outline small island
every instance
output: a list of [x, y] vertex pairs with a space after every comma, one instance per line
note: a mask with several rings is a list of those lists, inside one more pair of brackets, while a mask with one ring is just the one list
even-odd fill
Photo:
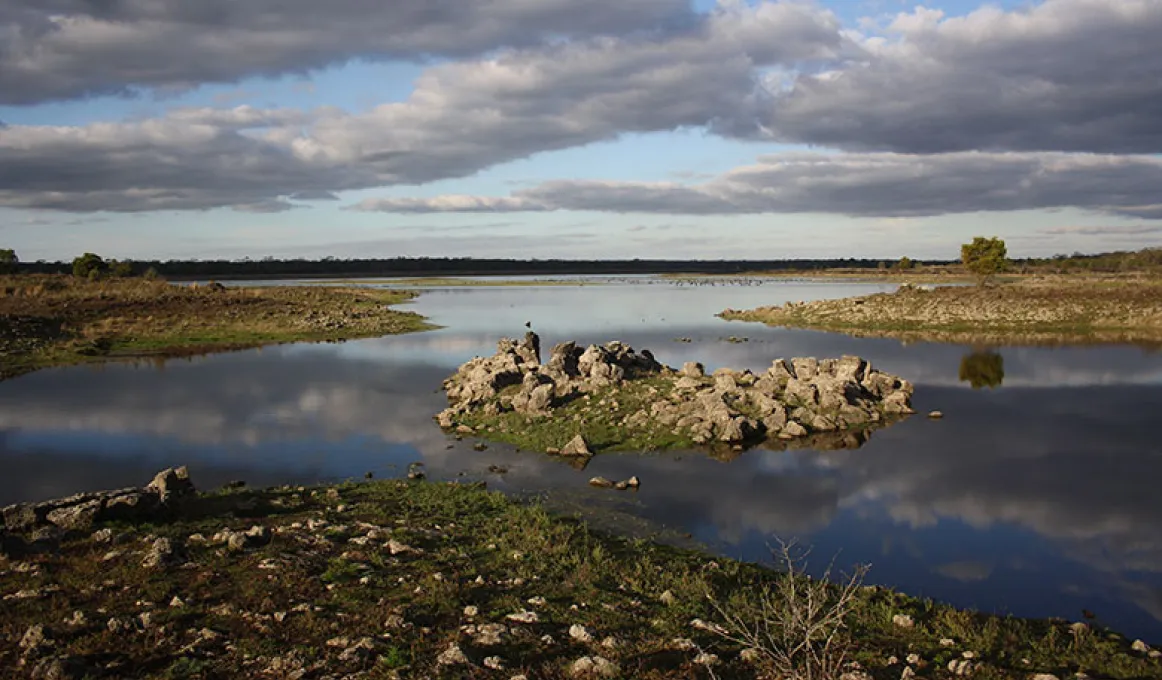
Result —
[[304, 341], [334, 341], [432, 329], [420, 315], [390, 308], [416, 297], [413, 292], [370, 288], [306, 286], [230, 287], [218, 283], [178, 285], [154, 278], [113, 276], [13, 275], [0, 277], [0, 381], [44, 367], [134, 358], [165, 358], [256, 347], [269, 344]]
[[816, 444], [819, 436], [834, 443], [830, 448], [859, 446], [869, 432], [911, 412], [912, 385], [907, 380], [876, 370], [860, 357], [776, 359], [763, 374], [722, 368], [707, 376], [701, 364], [689, 361], [679, 370], [660, 364], [649, 350], [638, 351], [618, 341], [581, 348], [574, 342], [563, 342], [552, 348], [548, 362], [542, 364], [537, 334], [528, 333], [523, 340], [501, 339], [495, 355], [468, 360], [444, 385], [450, 405], [435, 418], [447, 430], [513, 444], [521, 448], [583, 458], [603, 450], [652, 450], [710, 445], [736, 450], [762, 443], [781, 444], [803, 439]]

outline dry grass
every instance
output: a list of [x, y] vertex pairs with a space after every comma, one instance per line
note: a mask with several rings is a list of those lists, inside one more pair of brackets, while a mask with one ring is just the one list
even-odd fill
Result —
[[1040, 276], [994, 287], [942, 287], [931, 290], [911, 289], [862, 297], [789, 304], [746, 311], [727, 310], [720, 315], [731, 320], [758, 321], [773, 325], [844, 332], [855, 335], [965, 343], [1044, 344], [1079, 344], [1103, 342], [1129, 342], [1151, 344], [1162, 342], [1162, 278], [1140, 275], [1136, 276], [1077, 277]]

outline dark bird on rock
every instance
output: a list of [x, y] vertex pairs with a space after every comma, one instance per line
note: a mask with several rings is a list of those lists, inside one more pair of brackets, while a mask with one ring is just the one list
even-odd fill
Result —
[[525, 325], [526, 327], [531, 329], [531, 322], [526, 321]]

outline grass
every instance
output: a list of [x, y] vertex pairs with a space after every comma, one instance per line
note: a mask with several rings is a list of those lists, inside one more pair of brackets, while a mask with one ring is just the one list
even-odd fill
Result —
[[[646, 451], [673, 448], [692, 448], [696, 444], [685, 434], [674, 434], [674, 427], [664, 425], [654, 419], [648, 419], [639, 425], [630, 426], [625, 421], [639, 411], [649, 412], [650, 405], [672, 389], [672, 381], [662, 378], [644, 378], [625, 381], [616, 387], [606, 388], [554, 408], [550, 415], [532, 415], [510, 411], [494, 416], [485, 415], [482, 408], [460, 416], [456, 419], [488, 439], [508, 443], [528, 450], [541, 451], [563, 447], [579, 433], [592, 451]], [[511, 386], [508, 391], [515, 391], [520, 386]]]
[[[1162, 662], [1130, 651], [1130, 641], [1100, 629], [1071, 630], [1065, 622], [1018, 619], [965, 611], [880, 588], [832, 586], [789, 572], [597, 532], [576, 520], [469, 485], [379, 481], [314, 489], [241, 490], [198, 496], [172, 522], [110, 525], [116, 540], [101, 544], [86, 534], [66, 538], [59, 549], [16, 560], [0, 559], [0, 596], [32, 591], [33, 597], [7, 598], [0, 622], [0, 668], [21, 669], [19, 642], [30, 625], [47, 625], [55, 642], [45, 654], [64, 655], [85, 663], [93, 676], [149, 678], [286, 677], [302, 669], [311, 677], [365, 672], [367, 677], [509, 678], [522, 672], [532, 678], [566, 678], [575, 659], [599, 654], [619, 665], [621, 678], [775, 678], [770, 664], [744, 660], [745, 647], [765, 644], [773, 655], [789, 649], [789, 642], [738, 641], [739, 629], [821, 631], [850, 659], [879, 680], [899, 678], [908, 653], [921, 656], [913, 666], [921, 677], [944, 678], [948, 662], [973, 651], [977, 678], [1024, 678], [1041, 671], [1064, 676], [1077, 671], [1123, 680], [1160, 677]], [[273, 530], [270, 543], [238, 553], [190, 538], [228, 528], [242, 530], [259, 523]], [[186, 544], [187, 563], [162, 569], [143, 568], [141, 555], [156, 536]], [[506, 626], [498, 644], [489, 646], [462, 627], [481, 623]], [[472, 664], [440, 669], [435, 658], [455, 642]], [[512, 623], [507, 616], [524, 610], [537, 613], [536, 623]], [[583, 625], [594, 637], [589, 643], [570, 636], [572, 625]], [[481, 664], [488, 655], [501, 657], [506, 670], [491, 671]], [[719, 656], [711, 670], [694, 661], [700, 651]], [[898, 614], [911, 616], [916, 625], [907, 629], [892, 623]], [[410, 548], [393, 555], [385, 545], [389, 539]], [[842, 665], [812, 679], [834, 680]]]
[[854, 335], [892, 337], [900, 339], [980, 344], [1088, 344], [1120, 342], [1154, 345], [1162, 342], [1162, 279], [1145, 276], [1117, 277], [1053, 277], [1032, 278], [995, 286], [940, 287], [933, 290], [911, 289], [862, 297], [765, 307], [746, 311], [727, 310], [719, 315], [728, 320], [756, 321], [772, 325], [840, 332]]
[[357, 288], [315, 287], [228, 288], [216, 286], [175, 286], [162, 281], [134, 279], [83, 280], [68, 276], [0, 276], [0, 362], [0, 380], [43, 367], [125, 358], [177, 356], [254, 347], [268, 344], [303, 341], [334, 341], [431, 329], [419, 315], [388, 308], [412, 299], [415, 293]]

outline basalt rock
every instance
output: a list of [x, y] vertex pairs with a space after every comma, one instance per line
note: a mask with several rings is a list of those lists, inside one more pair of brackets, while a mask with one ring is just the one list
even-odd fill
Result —
[[48, 529], [68, 531], [84, 531], [101, 522], [114, 520], [133, 521], [155, 519], [172, 510], [180, 499], [196, 492], [187, 470], [182, 467], [168, 469], [158, 473], [150, 484], [142, 488], [130, 488], [77, 494], [69, 497], [36, 503], [23, 503], [8, 506], [2, 509], [4, 528], [12, 534], [33, 535]]
[[[762, 374], [721, 368], [708, 377], [700, 364], [689, 362], [679, 371], [660, 364], [648, 350], [638, 353], [620, 341], [581, 348], [571, 341], [554, 346], [547, 364], [538, 362], [539, 339], [531, 334], [522, 341], [500, 340], [495, 356], [471, 359], [444, 383], [450, 406], [435, 417], [443, 428], [455, 429], [464, 417], [515, 412], [530, 418], [554, 417], [562, 407], [579, 398], [602, 398], [602, 404], [617, 411], [624, 429], [660, 427], [700, 444], [721, 443], [732, 445], [770, 440], [783, 441], [827, 433], [840, 434], [882, 426], [891, 417], [911, 413], [912, 385], [904, 379], [877, 370], [860, 357], [776, 359]], [[650, 402], [642, 406], [623, 407], [618, 396], [632, 391], [640, 380], [650, 380]]]

